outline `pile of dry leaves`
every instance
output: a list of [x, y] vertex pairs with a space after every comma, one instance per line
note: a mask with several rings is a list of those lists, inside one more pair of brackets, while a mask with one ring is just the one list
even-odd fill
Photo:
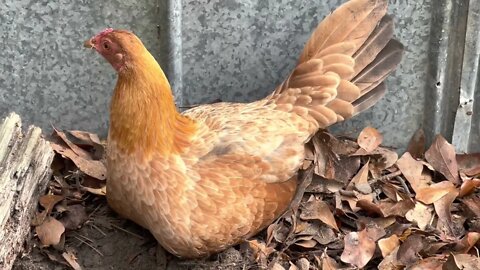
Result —
[[[395, 151], [380, 146], [383, 136], [376, 130], [370, 127], [363, 130], [356, 141], [345, 138], [337, 138], [326, 132], [319, 133], [312, 141], [308, 157], [305, 162], [298, 194], [290, 210], [262, 233], [241, 246], [243, 267], [293, 270], [324, 269], [477, 269], [480, 262], [478, 251], [480, 244], [480, 179], [475, 178], [480, 174], [480, 154], [456, 155], [454, 147], [439, 135], [426, 151], [424, 135], [420, 130], [413, 136], [406, 153], [399, 157]], [[52, 145], [59, 156], [52, 166], [55, 173], [47, 194], [40, 199], [41, 210], [34, 221], [34, 231], [44, 253], [51, 259], [77, 269], [81, 269], [77, 261], [75, 249], [65, 243], [65, 237], [87, 223], [98, 207], [105, 204], [105, 168], [103, 160], [104, 145], [96, 135], [78, 131], [63, 132], [55, 131]], [[83, 239], [93, 249], [97, 249], [94, 245]]]
[[[57, 155], [51, 165], [54, 173], [46, 195], [40, 197], [39, 202], [41, 208], [32, 222], [35, 234], [38, 238], [40, 247], [44, 248], [52, 246], [53, 250], [46, 249], [42, 250], [51, 260], [62, 263], [75, 269], [82, 269], [77, 261], [75, 251], [70, 247], [65, 245], [66, 231], [70, 232], [78, 229], [84, 225], [95, 212], [87, 213], [87, 207], [84, 203], [96, 201], [90, 197], [95, 195], [102, 196], [106, 194], [105, 182], [106, 178], [106, 170], [104, 158], [104, 145], [97, 135], [81, 131], [69, 131], [65, 133], [54, 129], [51, 145]], [[87, 238], [82, 240], [88, 244]]]
[[[365, 128], [356, 141], [336, 138], [327, 133], [321, 133], [313, 139], [313, 152], [310, 156], [311, 167], [314, 173], [305, 175], [306, 187], [300, 205], [267, 229], [266, 242], [251, 241], [251, 245], [255, 247], [258, 260], [262, 266], [280, 269], [343, 269], [351, 267], [373, 269], [444, 269], [477, 269], [480, 262], [478, 255], [480, 233], [480, 200], [477, 188], [480, 184], [480, 180], [475, 178], [480, 172], [480, 155], [456, 155], [454, 147], [441, 136], [436, 137], [431, 147], [426, 152], [423, 132], [419, 131], [413, 137], [407, 151], [400, 158], [391, 150], [381, 147], [382, 137], [374, 128]], [[282, 261], [290, 260], [292, 266], [285, 266]]]

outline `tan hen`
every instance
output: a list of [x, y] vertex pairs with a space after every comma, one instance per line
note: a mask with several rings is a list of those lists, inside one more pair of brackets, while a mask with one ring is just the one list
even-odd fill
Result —
[[88, 40], [85, 45], [94, 48], [109, 61], [119, 74], [111, 104], [107, 157], [108, 178], [107, 187], [107, 200], [114, 210], [151, 231], [160, 244], [170, 252], [181, 257], [200, 257], [221, 251], [257, 233], [271, 223], [286, 210], [295, 193], [297, 184], [297, 172], [305, 157], [304, 145], [318, 130], [355, 115], [373, 105], [385, 92], [384, 78], [399, 64], [403, 50], [402, 45], [393, 39], [393, 21], [386, 13], [387, 0], [351, 0], [324, 19], [312, 35], [300, 57], [298, 64], [288, 78], [267, 98], [251, 103], [220, 103], [200, 106], [181, 113], [177, 112], [169, 84], [160, 66], [135, 35], [127, 31], [107, 29]]

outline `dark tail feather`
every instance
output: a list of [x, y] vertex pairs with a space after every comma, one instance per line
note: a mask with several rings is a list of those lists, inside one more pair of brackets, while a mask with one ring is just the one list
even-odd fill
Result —
[[353, 107], [353, 115], [356, 115], [368, 109], [378, 102], [385, 94], [387, 89], [385, 84], [386, 83], [382, 82], [369, 92], [364, 95], [352, 103]]
[[376, 56], [374, 60], [369, 64], [356, 76], [352, 79], [352, 83], [359, 87], [361, 95], [353, 104], [354, 106], [354, 115], [355, 115], [373, 106], [386, 92], [386, 87], [382, 83], [387, 76], [394, 71], [401, 60], [403, 55], [404, 47], [398, 40], [391, 39], [385, 47]]
[[379, 24], [361, 47], [357, 50], [353, 56], [355, 60], [355, 75], [357, 75], [368, 65], [376, 58], [378, 54], [388, 43], [392, 39], [394, 31], [394, 27], [393, 20], [390, 15], [385, 15], [382, 19]]

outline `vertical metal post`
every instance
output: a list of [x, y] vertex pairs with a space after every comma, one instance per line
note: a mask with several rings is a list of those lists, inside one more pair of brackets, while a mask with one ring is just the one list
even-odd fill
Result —
[[475, 145], [476, 140], [473, 138], [478, 137], [478, 132], [473, 128], [475, 125], [474, 120], [478, 121], [478, 117], [473, 117], [474, 113], [474, 109], [475, 93], [478, 87], [480, 55], [480, 2], [477, 0], [470, 0], [468, 7], [468, 13], [463, 61], [463, 65], [461, 77], [460, 98], [460, 102], [456, 112], [456, 116], [454, 125], [453, 142], [458, 152], [468, 152], [474, 150], [478, 151], [479, 147]]
[[157, 8], [158, 8], [159, 23], [157, 27], [159, 36], [159, 42], [163, 53], [160, 57], [160, 62], [171, 85], [178, 106], [184, 105], [183, 78], [183, 70], [182, 66], [183, 62], [182, 53], [183, 49], [182, 42], [182, 0], [158, 0]]
[[455, 121], [456, 110], [458, 106], [460, 84], [461, 82], [462, 63], [464, 52], [464, 45], [468, 8], [468, 3], [464, 0], [436, 0], [434, 6], [432, 3], [432, 19], [429, 54], [428, 75], [426, 88], [425, 117], [424, 121], [427, 138], [431, 141], [435, 135], [440, 133], [450, 140], [453, 134], [453, 125]]

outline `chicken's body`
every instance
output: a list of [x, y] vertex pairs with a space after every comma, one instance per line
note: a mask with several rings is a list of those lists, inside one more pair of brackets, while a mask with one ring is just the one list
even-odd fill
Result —
[[155, 237], [169, 252], [182, 257], [200, 257], [220, 251], [258, 232], [273, 221], [286, 210], [295, 193], [297, 172], [305, 157], [304, 145], [319, 128], [323, 128], [356, 114], [375, 103], [384, 93], [383, 79], [393, 70], [401, 59], [402, 45], [392, 40], [393, 26], [390, 18], [385, 16], [386, 0], [353, 0], [344, 5], [322, 22], [306, 46], [297, 66], [288, 79], [266, 98], [252, 103], [220, 103], [196, 107], [181, 114], [177, 112], [168, 82], [159, 65], [133, 34], [124, 31], [108, 30], [91, 39], [89, 45], [96, 48], [118, 71], [119, 77], [112, 100], [107, 155], [108, 174], [107, 189], [108, 202], [114, 210], [150, 230]]
[[293, 197], [297, 184], [295, 175], [304, 158], [304, 145], [311, 133], [307, 132], [309, 123], [295, 115], [275, 110], [264, 102], [258, 102], [247, 104], [234, 104], [224, 103], [202, 106], [188, 111], [183, 114], [195, 121], [195, 131], [188, 144], [181, 152], [165, 156], [155, 153], [146, 160], [142, 152], [129, 154], [121, 152], [114, 140], [109, 140], [109, 168], [123, 168], [119, 170], [109, 170], [108, 199], [111, 206], [119, 213], [149, 229], [159, 242], [171, 253], [185, 257], [196, 257], [220, 251], [254, 233], [269, 224], [285, 210]]

